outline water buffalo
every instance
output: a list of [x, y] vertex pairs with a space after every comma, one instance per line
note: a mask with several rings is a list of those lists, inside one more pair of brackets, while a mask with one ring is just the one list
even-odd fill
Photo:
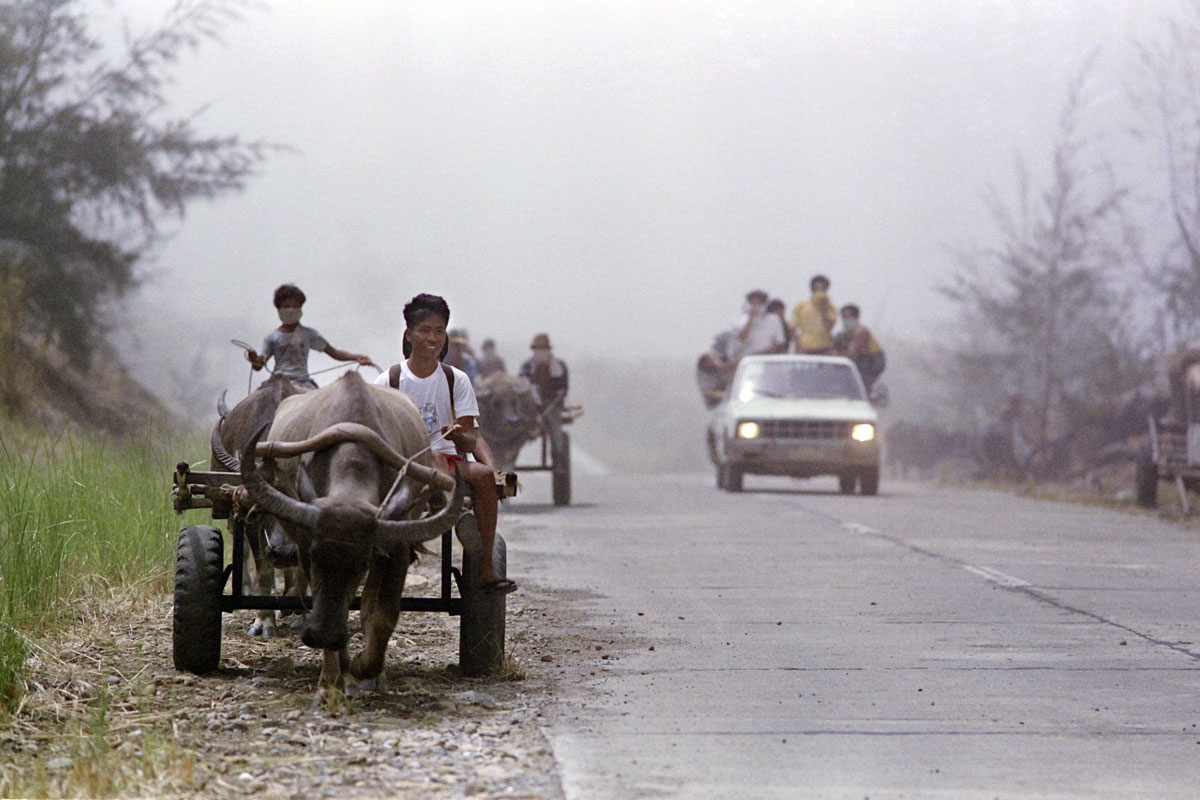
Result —
[[[382, 668], [387, 642], [398, 621], [403, 587], [415, 546], [448, 530], [461, 515], [463, 483], [434, 469], [428, 435], [419, 412], [405, 393], [366, 383], [356, 372], [349, 372], [326, 387], [283, 399], [271, 425], [268, 440], [257, 446], [257, 455], [265, 459], [260, 469], [256, 458], [242, 459], [243, 484], [260, 507], [277, 517], [297, 546], [301, 565], [312, 589], [312, 607], [301, 634], [304, 644], [325, 651], [316, 704], [334, 705], [345, 688], [345, 670], [361, 682], [354, 688], [384, 690]], [[348, 617], [350, 603], [363, 580], [361, 617], [365, 640], [362, 651], [350, 660]], [[447, 504], [444, 491], [455, 492]]]
[[[226, 406], [223, 393], [218, 403], [219, 419], [212, 429], [210, 440], [212, 469], [240, 473], [242, 456], [252, 436], [265, 425], [269, 425], [283, 399], [308, 390], [297, 386], [280, 374], [268, 379], [231, 409]], [[275, 591], [275, 571], [277, 567], [287, 569], [298, 565], [296, 547], [283, 532], [274, 517], [268, 514], [251, 513], [244, 516], [244, 530], [254, 564], [254, 585], [258, 595], [269, 595]], [[274, 610], [259, 610], [248, 632], [250, 636], [273, 637], [276, 633], [276, 616]]]
[[520, 451], [525, 444], [537, 435], [540, 429], [538, 398], [532, 385], [527, 379], [502, 373], [495, 373], [479, 383], [476, 393], [480, 410], [479, 426], [494, 455], [496, 469], [505, 472], [513, 470]]

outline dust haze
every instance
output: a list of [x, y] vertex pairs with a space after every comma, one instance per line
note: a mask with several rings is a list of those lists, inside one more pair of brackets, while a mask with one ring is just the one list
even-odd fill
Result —
[[[247, 392], [249, 370], [232, 338], [256, 345], [277, 323], [270, 295], [277, 284], [295, 281], [309, 294], [303, 319], [338, 347], [370, 354], [381, 366], [399, 360], [400, 306], [417, 291], [443, 294], [474, 345], [491, 336], [514, 370], [536, 331], [550, 332], [556, 353], [573, 366], [572, 399], [586, 408], [577, 430], [590, 452], [613, 444], [608, 425], [631, 419], [669, 419], [689, 441], [666, 465], [702, 467], [702, 410], [690, 367], [717, 330], [733, 323], [747, 290], [762, 287], [791, 306], [805, 296], [812, 273], [829, 274], [835, 303], [856, 302], [881, 340], [921, 341], [947, 312], [934, 289], [955, 267], [950, 248], [990, 236], [993, 226], [982, 193], [1011, 183], [1015, 155], [1025, 153], [1037, 178], [1068, 83], [1095, 52], [1097, 81], [1120, 97], [1134, 39], [1177, 10], [1178, 2], [959, 0], [629, 2], [516, 2], [279, 0], [254, 11], [183, 62], [169, 94], [174, 111], [202, 110], [199, 129], [286, 144], [241, 195], [191, 208], [150, 266], [150, 282], [128, 304], [123, 346], [134, 369], [169, 400], [210, 424], [221, 388], [235, 401]], [[118, 0], [96, 13], [126, 16], [133, 27], [154, 24], [171, 2]], [[903, 365], [893, 362], [887, 374], [898, 409], [905, 406]], [[335, 363], [314, 353], [313, 371]]]

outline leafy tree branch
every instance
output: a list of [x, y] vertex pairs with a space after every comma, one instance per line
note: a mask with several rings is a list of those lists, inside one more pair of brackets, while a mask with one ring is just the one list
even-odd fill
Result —
[[9, 288], [4, 300], [21, 311], [21, 333], [38, 333], [64, 349], [77, 363], [86, 363], [104, 304], [139, 285], [138, 264], [160, 239], [159, 224], [165, 216], [182, 217], [190, 202], [240, 190], [274, 145], [260, 141], [247, 142], [237, 135], [207, 136], [197, 133], [196, 116], [169, 116], [166, 89], [182, 54], [215, 39], [253, 5], [239, 0], [178, 0], [159, 27], [126, 41], [119, 62], [110, 64], [99, 41], [91, 34], [82, 0], [0, 0], [0, 243], [0, 276]]

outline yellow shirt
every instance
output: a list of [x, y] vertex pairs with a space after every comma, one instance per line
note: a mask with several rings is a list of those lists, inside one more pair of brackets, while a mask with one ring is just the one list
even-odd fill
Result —
[[800, 352], [808, 352], [832, 349], [834, 345], [831, 333], [832, 325], [837, 321], [837, 310], [831, 300], [821, 309], [814, 299], [810, 297], [795, 306], [792, 313], [792, 325], [798, 335]]
[[865, 350], [866, 354], [874, 355], [883, 351], [881, 347], [869, 329], [866, 329], [867, 339]]
[[836, 353], [855, 359], [863, 355], [874, 355], [882, 352], [882, 348], [868, 328], [860, 324], [851, 332], [844, 328], [834, 337]]

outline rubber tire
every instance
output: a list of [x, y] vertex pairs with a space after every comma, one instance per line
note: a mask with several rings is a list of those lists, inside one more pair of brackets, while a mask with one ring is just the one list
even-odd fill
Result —
[[1138, 506], [1145, 509], [1153, 509], [1157, 507], [1158, 484], [1159, 478], [1156, 464], [1153, 459], [1150, 447], [1145, 447], [1140, 451], [1136, 465], [1135, 474], [1135, 487], [1136, 501]]
[[218, 668], [220, 661], [222, 626], [221, 595], [224, 583], [223, 568], [223, 535], [214, 526], [197, 526], [183, 527], [177, 540], [173, 614], [173, 659], [176, 669], [202, 675]]
[[839, 489], [840, 493], [845, 494], [854, 494], [858, 480], [856, 475], [852, 474], [838, 475]]
[[558, 446], [552, 449], [552, 494], [554, 506], [568, 506], [571, 501], [570, 448], [570, 440], [568, 435], [564, 433]]
[[[506, 595], [485, 593], [471, 588], [466, 588], [462, 594], [462, 607], [460, 619], [459, 668], [465, 677], [478, 677], [501, 674], [504, 668]], [[507, 557], [506, 542], [498, 532], [495, 537], [493, 551], [493, 565], [499, 576], [506, 577]], [[464, 552], [463, 579], [466, 586], [473, 586], [478, 573], [478, 564]], [[478, 537], [478, 526], [472, 514], [461, 519], [459, 525], [471, 525], [475, 528], [469, 534]]]
[[728, 491], [734, 493], [739, 493], [743, 491], [744, 483], [744, 474], [743, 470], [735, 465], [727, 465], [725, 468], [725, 475], [724, 488]]
[[859, 477], [859, 490], [861, 495], [866, 496], [874, 496], [878, 493], [880, 478], [880, 469], [877, 467], [862, 473]]

